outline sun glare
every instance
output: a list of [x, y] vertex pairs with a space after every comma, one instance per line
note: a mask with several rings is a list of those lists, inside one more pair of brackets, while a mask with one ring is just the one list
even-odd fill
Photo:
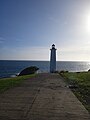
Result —
[[90, 31], [90, 15], [88, 15], [87, 20], [87, 27], [89, 33]]
[[88, 33], [90, 33], [90, 13], [89, 13], [86, 18], [86, 28]]

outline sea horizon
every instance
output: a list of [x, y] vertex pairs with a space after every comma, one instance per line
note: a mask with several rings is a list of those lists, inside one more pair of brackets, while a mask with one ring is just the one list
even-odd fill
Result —
[[[0, 60], [0, 78], [5, 77], [13, 77], [11, 76], [19, 74], [23, 69], [24, 69], [31, 66], [37, 66], [39, 68], [39, 72], [43, 73], [44, 72], [50, 72], [50, 61], [34, 60], [35, 61], [31, 60]], [[90, 69], [90, 62], [88, 61], [57, 61], [56, 64], [56, 70], [58, 71], [65, 70], [70, 72], [74, 72], [87, 71]]]
[[[50, 60], [29, 60], [27, 59], [28, 60], [20, 59], [22, 60], [18, 59], [20, 60], [17, 59], [13, 60], [15, 59], [10, 59], [4, 60], [5, 59], [1, 60], [0, 61], [46, 61], [50, 62]], [[90, 62], [89, 60], [56, 60], [56, 62]]]

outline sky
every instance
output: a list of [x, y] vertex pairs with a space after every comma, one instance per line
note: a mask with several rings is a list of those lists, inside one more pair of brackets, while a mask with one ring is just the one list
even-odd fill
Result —
[[53, 43], [55, 45], [57, 49], [57, 61], [90, 61], [90, 0], [0, 0], [0, 60], [50, 60], [50, 49]]

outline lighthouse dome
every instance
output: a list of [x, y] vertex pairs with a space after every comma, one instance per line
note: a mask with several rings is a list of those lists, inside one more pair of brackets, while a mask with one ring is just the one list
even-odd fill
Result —
[[55, 45], [53, 43], [52, 48], [55, 48]]

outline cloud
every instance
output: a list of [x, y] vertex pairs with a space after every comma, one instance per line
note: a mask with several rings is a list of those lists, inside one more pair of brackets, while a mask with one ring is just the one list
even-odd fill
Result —
[[[0, 57], [1, 57], [0, 59], [4, 59], [15, 60], [48, 60], [49, 62], [50, 58], [50, 47], [17, 47], [10, 49], [12, 48], [4, 47], [1, 52], [1, 49], [0, 52]], [[73, 61], [77, 60], [82, 61], [89, 61], [90, 59], [89, 55], [90, 51], [89, 46], [88, 48], [83, 46], [80, 47], [76, 46], [72, 45], [74, 46], [63, 47], [61, 48], [57, 47], [57, 61], [70, 61], [74, 60]]]
[[3, 43], [2, 39], [1, 41], [0, 39], [0, 44]]
[[68, 61], [66, 60], [70, 61], [74, 60], [72, 61], [90, 61], [90, 56], [89, 55], [90, 51], [90, 47], [88, 46], [87, 48], [86, 44], [84, 47], [84, 45], [82, 46], [78, 45], [80, 46], [77, 45], [77, 46], [72, 45], [67, 47], [63, 47], [60, 49], [61, 48], [57, 48], [57, 60], [64, 61]]
[[1, 37], [0, 36], [0, 40], [5, 40], [5, 38]]
[[5, 40], [5, 38], [1, 37], [0, 38], [0, 44], [4, 42]]
[[23, 47], [25, 48], [19, 47], [18, 47], [14, 49], [13, 47], [12, 51], [10, 48], [6, 48], [1, 51], [3, 51], [2, 58], [0, 59], [4, 59], [17, 60], [49, 60], [49, 52], [50, 52], [49, 48], [41, 47], [29, 47], [31, 48], [27, 47]]
[[30, 48], [26, 48], [22, 49], [21, 47], [21, 49], [18, 53], [19, 56], [23, 59], [37, 60], [48, 60], [49, 56], [49, 48], [41, 47], [32, 47]]
[[53, 22], [57, 23], [61, 22], [59, 20], [53, 17], [49, 16], [48, 19]]

